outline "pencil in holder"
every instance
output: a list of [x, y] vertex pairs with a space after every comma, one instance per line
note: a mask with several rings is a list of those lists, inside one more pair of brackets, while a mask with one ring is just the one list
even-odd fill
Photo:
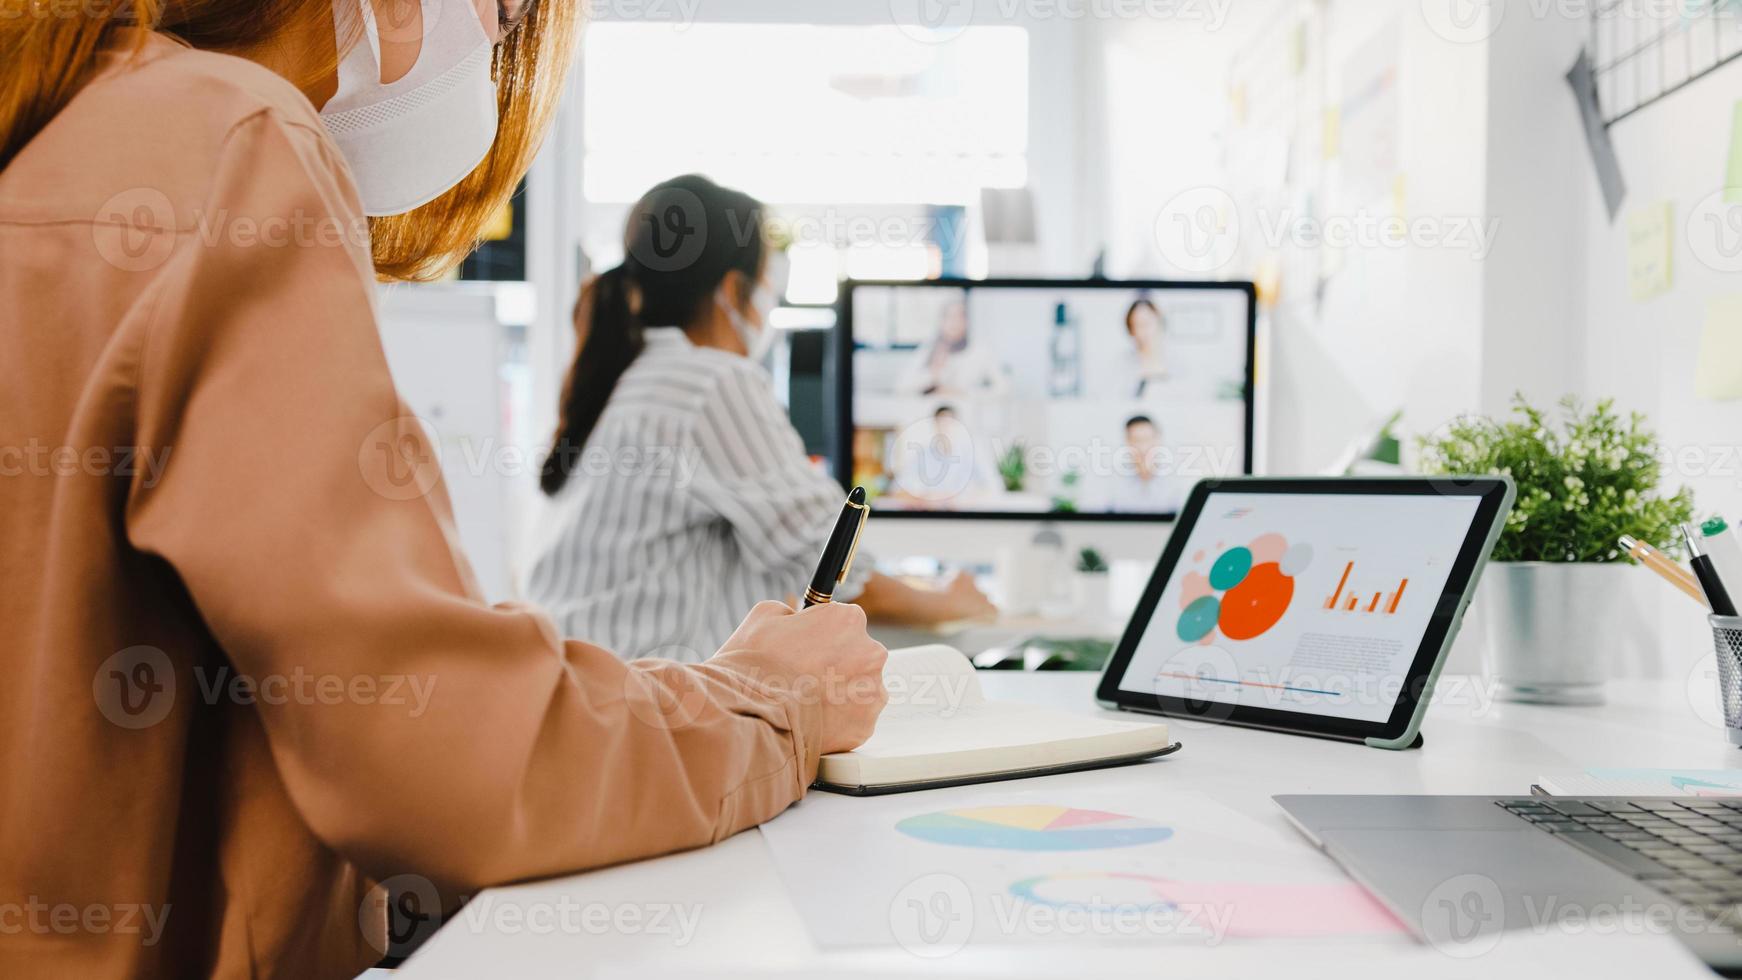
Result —
[[1742, 618], [1712, 615], [1708, 619], [1713, 631], [1719, 688], [1719, 698], [1730, 742], [1742, 747]]

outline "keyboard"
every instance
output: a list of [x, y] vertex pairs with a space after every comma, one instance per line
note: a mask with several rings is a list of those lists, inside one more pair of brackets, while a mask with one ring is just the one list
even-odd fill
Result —
[[1699, 910], [1710, 923], [1732, 933], [1741, 931], [1742, 907], [1742, 799], [1600, 798], [1533, 797], [1495, 801], [1506, 811], [1642, 882], [1681, 905]]

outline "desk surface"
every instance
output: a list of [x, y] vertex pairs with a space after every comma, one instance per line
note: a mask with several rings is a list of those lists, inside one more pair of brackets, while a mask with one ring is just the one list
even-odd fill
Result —
[[[399, 972], [406, 978], [505, 976], [522, 977], [912, 975], [1034, 976], [1152, 975], [1163, 962], [1171, 974], [1253, 977], [1284, 962], [1292, 974], [1418, 978], [1543, 968], [1615, 975], [1649, 969], [1654, 980], [1670, 975], [1711, 976], [1672, 939], [1659, 935], [1512, 934], [1474, 965], [1401, 938], [1350, 944], [1338, 942], [1229, 942], [1215, 948], [1135, 944], [968, 947], [943, 960], [921, 960], [901, 949], [821, 950], [811, 941], [758, 832], [751, 831], [706, 849], [594, 872], [484, 892], [462, 910]], [[1153, 780], [1201, 793], [1275, 827], [1289, 826], [1269, 797], [1285, 793], [1523, 794], [1546, 771], [1591, 767], [1725, 768], [1742, 766], [1742, 754], [1727, 744], [1709, 679], [1698, 676], [1673, 681], [1611, 685], [1609, 705], [1568, 708], [1499, 703], [1479, 678], [1444, 677], [1424, 726], [1425, 748], [1403, 752], [1235, 728], [1169, 723], [1184, 749], [1172, 757], [1121, 771], [1132, 780]], [[1097, 712], [1091, 697], [1097, 674], [985, 672], [980, 675], [989, 697]], [[612, 925], [598, 918], [613, 909], [650, 917], [660, 908], [691, 913], [694, 930]]]

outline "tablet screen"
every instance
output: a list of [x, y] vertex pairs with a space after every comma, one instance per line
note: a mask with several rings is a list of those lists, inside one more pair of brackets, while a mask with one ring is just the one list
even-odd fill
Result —
[[1382, 723], [1389, 718], [1483, 500], [1473, 495], [1338, 493], [1260, 493], [1217, 491], [1208, 495], [1118, 685], [1121, 691]]

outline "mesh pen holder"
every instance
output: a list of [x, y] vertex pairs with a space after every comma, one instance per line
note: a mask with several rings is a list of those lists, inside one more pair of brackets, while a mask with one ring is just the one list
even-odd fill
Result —
[[1712, 615], [1708, 619], [1713, 631], [1719, 688], [1718, 693], [1730, 742], [1742, 747], [1742, 618]]

